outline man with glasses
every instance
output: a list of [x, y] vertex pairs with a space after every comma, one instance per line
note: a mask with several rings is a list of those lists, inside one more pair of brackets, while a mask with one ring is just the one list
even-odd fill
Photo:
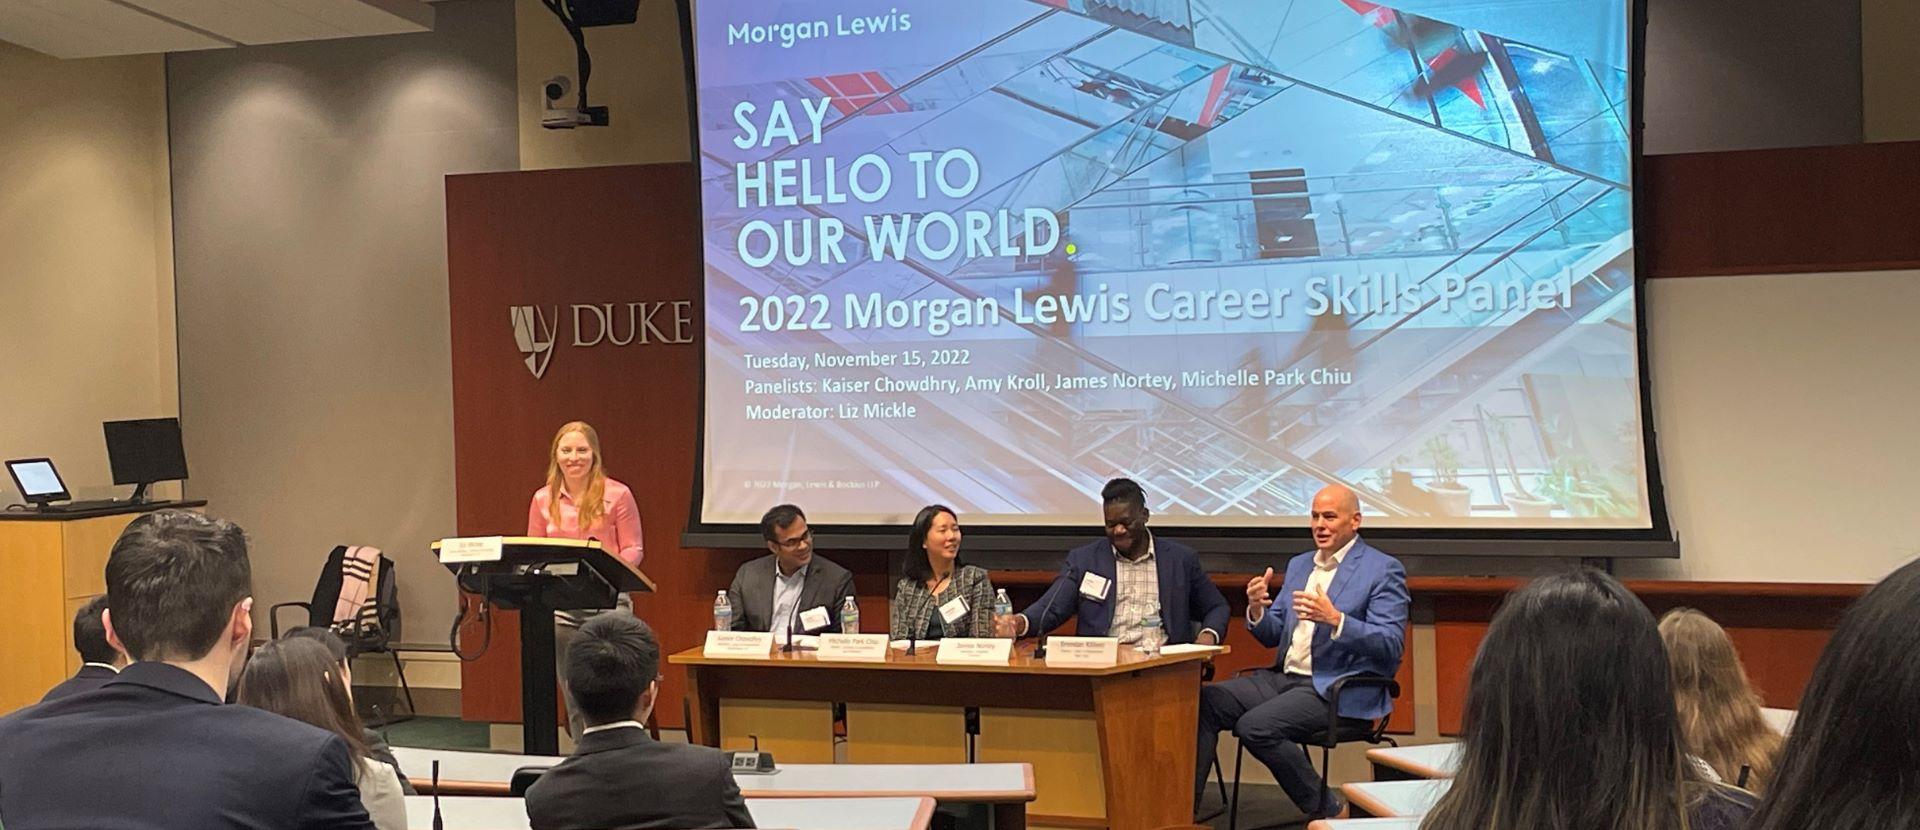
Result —
[[727, 594], [734, 609], [733, 630], [766, 631], [774, 633], [776, 642], [785, 642], [788, 636], [840, 631], [839, 611], [845, 598], [854, 596], [853, 576], [847, 569], [814, 554], [812, 534], [803, 511], [792, 504], [781, 504], [767, 511], [759, 524], [770, 555], [746, 562], [738, 569]]

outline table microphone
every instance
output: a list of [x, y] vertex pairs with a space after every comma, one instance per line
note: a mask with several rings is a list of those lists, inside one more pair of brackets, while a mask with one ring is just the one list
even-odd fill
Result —
[[[1047, 652], [1047, 630], [1043, 629], [1038, 636], [1038, 640], [1033, 655], [1035, 659], [1045, 659]], [[1051, 609], [1057, 598], [1049, 591], [1048, 599], [1037, 624], [1044, 626], [1050, 614]], [[1069, 564], [1067, 585], [1072, 586], [1077, 580], [1077, 570]]]
[[433, 803], [434, 809], [432, 819], [432, 830], [444, 830], [444, 826], [440, 802], [440, 790], [438, 786], [438, 778], [440, 766], [440, 761], [436, 758], [432, 763], [431, 773], [433, 790]]

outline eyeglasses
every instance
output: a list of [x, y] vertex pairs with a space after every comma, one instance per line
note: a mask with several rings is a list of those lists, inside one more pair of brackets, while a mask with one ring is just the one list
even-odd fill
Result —
[[784, 549], [790, 550], [798, 548], [811, 542], [814, 537], [810, 529], [808, 531], [792, 539], [784, 540], [776, 540], [775, 544]]

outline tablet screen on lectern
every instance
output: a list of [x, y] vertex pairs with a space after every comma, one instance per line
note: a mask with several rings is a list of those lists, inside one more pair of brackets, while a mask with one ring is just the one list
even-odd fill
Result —
[[67, 490], [51, 461], [47, 459], [31, 459], [6, 462], [9, 470], [22, 495], [30, 500], [45, 499], [49, 497], [66, 498]]

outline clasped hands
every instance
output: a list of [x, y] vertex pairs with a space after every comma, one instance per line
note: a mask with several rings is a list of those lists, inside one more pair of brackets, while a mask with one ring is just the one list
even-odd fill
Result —
[[[1291, 595], [1292, 607], [1296, 615], [1301, 619], [1316, 623], [1334, 626], [1339, 625], [1343, 616], [1320, 589], [1305, 591], [1294, 591]], [[1270, 566], [1263, 575], [1255, 577], [1248, 582], [1246, 589], [1249, 608], [1259, 612], [1252, 617], [1257, 620], [1273, 603], [1270, 593], [1270, 583], [1275, 573]]]

